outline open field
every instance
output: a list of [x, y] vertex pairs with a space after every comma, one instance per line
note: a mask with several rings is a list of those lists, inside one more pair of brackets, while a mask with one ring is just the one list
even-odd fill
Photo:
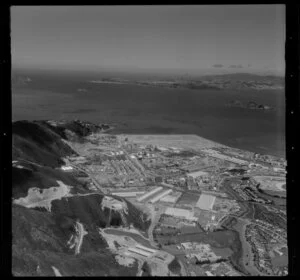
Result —
[[123, 136], [126, 137], [131, 141], [141, 145], [150, 145], [148, 144], [155, 145], [161, 147], [175, 147], [181, 149], [185, 149], [190, 150], [191, 148], [197, 150], [208, 148], [220, 147], [224, 145], [209, 140], [196, 135], [175, 135], [177, 134], [171, 135], [158, 135], [160, 134], [154, 135], [127, 135], [127, 134]]
[[286, 190], [285, 186], [286, 184], [286, 179], [285, 177], [267, 176], [256, 176], [252, 178], [254, 178], [256, 182], [257, 182], [261, 185], [259, 187], [264, 191], [270, 191], [285, 192]]
[[211, 210], [213, 207], [216, 197], [214, 196], [209, 195], [205, 194], [201, 194], [201, 195], [196, 205], [198, 207], [201, 209], [207, 210]]
[[289, 265], [288, 264], [288, 255], [286, 254], [281, 256], [275, 256], [272, 260], [272, 264], [276, 267], [280, 267]]
[[177, 206], [182, 205], [196, 205], [197, 202], [200, 196], [200, 194], [198, 195], [193, 194], [189, 193], [183, 193], [181, 197], [179, 199], [176, 204]]
[[137, 242], [147, 247], [155, 249], [151, 246], [151, 245], [147, 239], [138, 234], [131, 232], [119, 230], [117, 229], [109, 228], [104, 230], [105, 233], [110, 234], [122, 236], [127, 236], [132, 238]]

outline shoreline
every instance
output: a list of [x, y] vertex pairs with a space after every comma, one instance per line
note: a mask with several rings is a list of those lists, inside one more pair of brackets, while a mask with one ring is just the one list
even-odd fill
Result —
[[[192, 140], [196, 142], [202, 142], [209, 146], [209, 148], [220, 147], [238, 150], [242, 152], [246, 152], [257, 153], [263, 155], [275, 157], [280, 158], [286, 160], [286, 151], [283, 151], [284, 155], [278, 151], [273, 153], [260, 151], [255, 146], [252, 150], [245, 148], [241, 148], [236, 146], [225, 144], [220, 143], [222, 142], [217, 141], [201, 136], [197, 134], [185, 133], [142, 133], [138, 133], [132, 129], [125, 128], [129, 125], [125, 124], [125, 126], [126, 127], [119, 127], [125, 123], [112, 122], [111, 127], [103, 133], [114, 135], [131, 137], [136, 140], [145, 142], [145, 139], [147, 142], [147, 138], [151, 137], [153, 142], [156, 137], [156, 141], [163, 137], [168, 138], [172, 137], [193, 138]], [[53, 121], [73, 121], [78, 118], [52, 119], [43, 118], [39, 119], [33, 119], [35, 120], [24, 119], [12, 120], [12, 126], [17, 122], [28, 121], [28, 122]], [[99, 121], [95, 122], [96, 121], [89, 121], [83, 118], [81, 118], [83, 122], [89, 122], [96, 125], [100, 123]], [[191, 148], [188, 146], [184, 145], [187, 150]], [[131, 134], [130, 130], [133, 130]], [[180, 141], [177, 138], [176, 141]], [[193, 145], [190, 146], [193, 147]]]

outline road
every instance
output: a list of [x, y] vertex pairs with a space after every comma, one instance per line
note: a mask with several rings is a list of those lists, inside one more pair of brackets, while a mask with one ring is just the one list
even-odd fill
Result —
[[40, 167], [46, 167], [44, 166], [39, 164], [31, 161], [19, 158], [15, 160], [20, 161], [21, 161], [29, 163]]
[[152, 246], [157, 247], [157, 243], [154, 240], [153, 235], [153, 231], [160, 218], [160, 217], [163, 212], [163, 208], [159, 208], [158, 212], [157, 210], [156, 212], [154, 208], [156, 206], [152, 205], [150, 206], [151, 212], [151, 223], [148, 230], [148, 235], [150, 243]]
[[56, 267], [52, 266], [52, 268], [56, 277], [61, 277], [62, 276], [58, 269]]
[[75, 248], [75, 253], [76, 255], [80, 253], [81, 245], [82, 247], [83, 238], [87, 233], [84, 229], [83, 225], [79, 222], [77, 220], [76, 225], [76, 231], [78, 234], [78, 241]]

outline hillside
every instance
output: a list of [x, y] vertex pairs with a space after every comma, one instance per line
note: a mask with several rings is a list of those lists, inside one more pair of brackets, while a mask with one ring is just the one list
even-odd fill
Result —
[[18, 276], [55, 276], [52, 266], [59, 270], [62, 275], [75, 276], [89, 276], [120, 275], [134, 276], [136, 271], [134, 267], [129, 269], [119, 265], [114, 259], [114, 256], [106, 249], [106, 245], [97, 232], [93, 231], [91, 227], [87, 227], [88, 234], [84, 237], [81, 251], [79, 255], [74, 255], [74, 251], [68, 248], [67, 242], [70, 238], [71, 234], [75, 234], [74, 227], [75, 219], [68, 216], [54, 213], [43, 212], [14, 205], [12, 213], [12, 230], [13, 234], [12, 251], [12, 257], [13, 275]]
[[[72, 276], [103, 276], [107, 275], [126, 276], [135, 276], [137, 271], [137, 264], [130, 267], [125, 267], [118, 264], [113, 255], [107, 248], [106, 241], [99, 236], [98, 228], [127, 226], [131, 225], [145, 232], [148, 228], [150, 223], [136, 207], [127, 202], [127, 212], [123, 213], [100, 207], [104, 196], [99, 193], [92, 194], [86, 187], [86, 182], [76, 177], [76, 173], [65, 172], [58, 168], [63, 163], [61, 156], [76, 154], [62, 139], [62, 135], [68, 128], [79, 139], [84, 135], [91, 134], [94, 128], [89, 129], [89, 124], [74, 122], [68, 122], [65, 128], [61, 123], [59, 131], [49, 128], [47, 122], [34, 122], [21, 121], [13, 123], [13, 152], [12, 185], [13, 200], [12, 211], [12, 273], [16, 276], [54, 276], [58, 274]], [[69, 191], [59, 196], [61, 186], [69, 186]], [[50, 209], [44, 206], [48, 204], [52, 205]], [[81, 226], [83, 234], [79, 235]]]
[[57, 185], [57, 179], [65, 183], [65, 184], [74, 186], [76, 191], [82, 193], [86, 192], [85, 184], [69, 173], [64, 172], [58, 169], [54, 169], [50, 167], [44, 166], [46, 167], [37, 166], [33, 164], [26, 164], [22, 163], [23, 168], [12, 167], [12, 183], [13, 197], [17, 198], [26, 196], [29, 189], [35, 186], [40, 189], [44, 189], [52, 187]]
[[61, 166], [64, 162], [60, 158], [65, 156], [75, 154], [75, 153], [69, 146], [64, 143], [59, 135], [55, 133], [40, 122], [18, 121], [12, 124], [12, 159], [17, 160], [19, 158], [36, 163], [42, 165], [52, 167], [57, 167]]

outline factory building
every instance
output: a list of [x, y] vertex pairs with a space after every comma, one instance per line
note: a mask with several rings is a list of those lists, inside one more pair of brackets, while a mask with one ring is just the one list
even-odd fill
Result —
[[141, 255], [144, 257], [148, 257], [147, 258], [151, 256], [153, 254], [151, 253], [141, 249], [135, 248], [129, 248], [128, 251], [131, 252]]
[[146, 251], [150, 253], [155, 253], [158, 251], [153, 249], [152, 249], [148, 247], [146, 247], [142, 245], [138, 244], [137, 246], [136, 244], [136, 248]]
[[167, 195], [173, 191], [170, 189], [167, 190], [159, 194], [149, 201], [152, 203], [155, 203], [156, 202]]
[[111, 194], [117, 196], [122, 197], [136, 197], [138, 195], [144, 194], [144, 191], [139, 191], [135, 192], [119, 192], [113, 193]]
[[177, 199], [178, 201], [179, 196], [165, 195], [167, 196], [165, 196], [159, 200], [162, 202], [171, 203], [176, 203]]
[[71, 166], [63, 166], [60, 168], [64, 171], [69, 171], [73, 170], [73, 167]]
[[139, 202], [140, 202], [147, 198], [148, 197], [154, 194], [163, 189], [162, 187], [158, 187], [149, 192], [143, 195], [136, 200]]
[[195, 179], [199, 177], [205, 177], [205, 179], [208, 175], [208, 174], [207, 172], [199, 171], [195, 171], [197, 172], [192, 172], [187, 174], [187, 176], [191, 177]]

